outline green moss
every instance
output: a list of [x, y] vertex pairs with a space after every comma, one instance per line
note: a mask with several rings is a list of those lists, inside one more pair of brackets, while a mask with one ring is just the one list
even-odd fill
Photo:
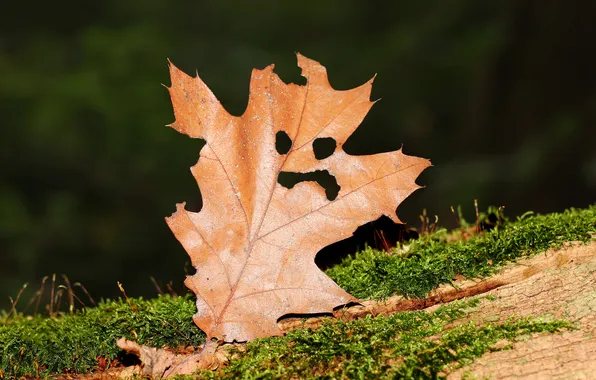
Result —
[[586, 209], [571, 209], [564, 212], [545, 215], [526, 214], [514, 223], [510, 223], [469, 239], [446, 243], [446, 231], [440, 231], [429, 237], [424, 237], [412, 243], [406, 256], [401, 254], [388, 255], [387, 253], [368, 248], [345, 260], [339, 265], [329, 269], [326, 273], [344, 289], [360, 299], [377, 299], [399, 294], [410, 297], [423, 297], [439, 285], [451, 283], [458, 274], [470, 278], [487, 276], [496, 272], [501, 264], [554, 247], [558, 247], [568, 241], [589, 241], [592, 234], [596, 233], [596, 204]]
[[498, 348], [494, 345], [503, 339], [514, 343], [517, 337], [540, 332], [555, 332], [571, 328], [571, 323], [563, 321], [547, 321], [531, 318], [511, 319], [503, 323], [478, 326], [471, 322], [451, 328], [447, 327], [467, 314], [467, 309], [478, 306], [478, 298], [466, 301], [458, 301], [439, 308], [433, 312], [403, 312], [385, 317], [368, 317], [350, 322], [330, 321], [317, 330], [304, 329], [292, 331], [284, 337], [260, 339], [247, 344], [246, 351], [236, 353], [240, 356], [230, 362], [228, 367], [215, 373], [205, 371], [200, 374], [200, 378], [235, 378], [252, 379], [283, 378], [375, 378], [380, 376], [412, 379], [437, 378], [449, 367], [458, 368], [467, 364], [487, 352], [506, 348]]
[[[290, 333], [285, 337], [255, 341], [248, 345], [248, 350], [222, 374], [228, 376], [251, 377], [255, 372], [249, 370], [254, 364], [264, 378], [301, 371], [308, 376], [324, 372], [324, 368], [332, 368], [331, 376], [391, 373], [399, 377], [431, 376], [449, 363], [463, 363], [490, 349], [493, 340], [568, 326], [560, 321], [544, 322], [526, 319], [481, 327], [470, 325], [460, 326], [448, 332], [442, 332], [443, 327], [463, 314], [465, 307], [457, 303], [452, 307], [444, 307], [433, 313], [413, 312], [382, 318], [367, 318], [347, 324], [331, 323], [316, 331], [301, 330]], [[0, 316], [0, 377], [10, 378], [27, 374], [31, 375], [70, 372], [83, 373], [97, 368], [97, 357], [116, 358], [122, 354], [115, 344], [116, 339], [123, 336], [154, 347], [202, 344], [204, 336], [191, 321], [195, 308], [192, 296], [178, 297], [163, 296], [152, 300], [133, 299], [104, 302], [94, 308], [52, 317]], [[441, 231], [413, 242], [408, 253], [391, 255], [368, 248], [326, 272], [341, 286], [360, 299], [386, 297], [396, 294], [415, 297], [424, 296], [439, 285], [451, 282], [458, 273], [468, 277], [487, 276], [496, 271], [500, 264], [574, 240], [588, 241], [596, 231], [596, 205], [586, 209], [542, 216], [528, 214], [518, 220], [468, 240], [448, 243], [446, 231]], [[431, 339], [436, 333], [440, 338]]]
[[97, 367], [97, 357], [104, 357], [112, 360], [121, 353], [115, 343], [118, 338], [123, 336], [154, 347], [186, 345], [200, 345], [204, 340], [204, 334], [193, 325], [192, 316], [196, 311], [190, 296], [184, 297], [161, 296], [153, 300], [130, 299], [130, 304], [123, 300], [102, 302], [97, 307], [84, 310], [72, 315], [63, 315], [56, 317], [31, 317], [19, 315], [0, 324], [0, 368], [8, 378], [27, 374], [43, 376], [52, 373], [67, 371], [71, 372], [82, 373], [92, 370]]

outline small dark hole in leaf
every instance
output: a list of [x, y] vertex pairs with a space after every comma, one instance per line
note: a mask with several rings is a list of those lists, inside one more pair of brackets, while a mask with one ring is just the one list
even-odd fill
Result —
[[197, 213], [201, 211], [203, 205], [202, 198], [202, 197], [199, 190], [197, 195], [197, 191], [195, 190], [193, 194], [189, 194], [185, 199], [186, 199], [185, 210]]
[[285, 172], [281, 172], [278, 177], [278, 183], [289, 189], [293, 188], [297, 183], [308, 181], [316, 182], [325, 189], [327, 199], [331, 201], [335, 199], [339, 193], [340, 187], [337, 182], [335, 177], [325, 170], [326, 171], [316, 171], [307, 173]]
[[287, 154], [291, 148], [292, 144], [292, 142], [289, 136], [283, 131], [279, 131], [276, 135], [276, 149], [279, 154], [284, 155], [282, 154]]
[[313, 149], [316, 159], [321, 160], [327, 158], [333, 154], [337, 146], [336, 141], [332, 138], [316, 138], [313, 143]]

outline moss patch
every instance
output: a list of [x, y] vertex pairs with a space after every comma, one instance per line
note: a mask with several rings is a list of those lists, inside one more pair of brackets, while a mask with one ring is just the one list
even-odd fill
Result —
[[384, 252], [368, 248], [345, 260], [339, 265], [329, 269], [326, 273], [344, 289], [359, 299], [378, 299], [398, 294], [410, 297], [423, 297], [440, 285], [451, 283], [458, 274], [470, 278], [484, 277], [496, 273], [502, 264], [555, 247], [560, 247], [564, 242], [573, 241], [587, 242], [596, 231], [596, 204], [586, 209], [571, 209], [564, 212], [545, 215], [527, 214], [516, 221], [483, 233], [467, 240], [461, 240], [447, 243], [447, 232], [443, 230], [413, 242], [406, 254], [397, 254], [389, 255]]
[[106, 358], [108, 362], [118, 357], [120, 350], [115, 344], [115, 340], [123, 336], [154, 347], [186, 345], [200, 345], [204, 340], [204, 334], [192, 323], [192, 316], [196, 311], [194, 304], [190, 297], [179, 297], [161, 296], [152, 300], [130, 299], [130, 304], [123, 300], [102, 302], [96, 307], [81, 311], [74, 315], [63, 315], [56, 317], [32, 317], [20, 315], [0, 322], [0, 369], [6, 378], [10, 378], [27, 374], [44, 376], [53, 373], [71, 372], [84, 373], [95, 369], [98, 365], [98, 358]]
[[563, 321], [545, 321], [533, 318], [511, 319], [503, 323], [479, 326], [472, 323], [448, 327], [467, 314], [466, 309], [480, 304], [478, 298], [466, 301], [456, 301], [433, 312], [402, 312], [390, 316], [373, 318], [369, 316], [352, 322], [330, 321], [317, 330], [302, 329], [289, 332], [285, 337], [260, 339], [246, 344], [246, 350], [239, 353], [229, 366], [216, 373], [206, 371], [200, 374], [200, 378], [242, 378], [246, 379], [281, 378], [366, 378], [389, 377], [419, 379], [440, 377], [446, 369], [455, 369], [470, 363], [476, 358], [489, 351], [505, 349], [508, 345], [496, 344], [503, 341], [514, 342], [518, 338], [541, 332], [555, 332], [571, 328], [571, 323]]
[[[254, 365], [263, 377], [275, 377], [277, 373], [303, 372], [306, 377], [322, 373], [329, 367], [331, 376], [390, 373], [407, 377], [431, 376], [442, 371], [444, 366], [466, 362], [488, 350], [494, 349], [493, 343], [501, 339], [513, 339], [521, 334], [555, 330], [569, 326], [564, 322], [523, 319], [487, 326], [464, 325], [445, 332], [444, 327], [459, 317], [468, 304], [455, 303], [433, 313], [409, 312], [381, 318], [368, 318], [348, 323], [332, 322], [317, 331], [300, 330], [289, 333], [286, 337], [254, 341], [247, 346], [247, 350], [221, 375], [234, 376]], [[361, 299], [378, 299], [397, 294], [414, 297], [422, 297], [441, 284], [450, 283], [457, 274], [472, 278], [491, 275], [504, 263], [572, 241], [588, 241], [596, 231], [596, 205], [584, 210], [573, 210], [543, 216], [528, 214], [515, 221], [466, 240], [454, 241], [442, 230], [421, 238], [411, 244], [407, 253], [388, 253], [367, 249], [326, 271], [340, 286]], [[204, 336], [191, 321], [195, 307], [191, 296], [178, 297], [162, 296], [152, 300], [133, 299], [103, 302], [96, 307], [52, 317], [30, 317], [17, 313], [8, 318], [0, 312], [0, 378], [68, 372], [83, 373], [98, 368], [98, 358], [105, 358], [108, 363], [122, 354], [115, 344], [116, 339], [123, 336], [153, 347], [197, 346], [204, 341]], [[252, 376], [251, 372], [242, 373], [243, 377]]]

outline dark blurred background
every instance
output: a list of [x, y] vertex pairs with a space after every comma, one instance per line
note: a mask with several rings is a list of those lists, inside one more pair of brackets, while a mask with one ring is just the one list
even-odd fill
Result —
[[370, 153], [397, 149], [403, 144], [405, 153], [430, 158], [434, 165], [417, 180], [427, 187], [406, 200], [399, 210], [400, 219], [416, 227], [422, 209], [439, 216], [441, 225], [454, 226], [449, 206], [461, 204], [471, 220], [474, 213], [473, 200], [478, 198], [481, 209], [489, 205], [506, 206], [506, 214], [513, 217], [527, 210], [550, 212], [593, 204], [596, 192], [596, 1], [519, 0], [501, 1], [401, 1], [309, 0], [297, 2], [272, 0], [168, 2], [143, 0], [83, 2], [68, 0], [60, 2], [9, 2], [2, 5], [3, 20], [0, 26], [0, 308], [6, 308], [23, 283], [29, 281], [32, 295], [44, 274], [63, 273], [84, 284], [95, 298], [119, 296], [116, 281], [122, 281], [129, 296], [156, 295], [150, 275], [162, 286], [170, 281], [179, 289], [188, 258], [163, 221], [182, 200], [198, 206], [201, 198], [188, 168], [196, 162], [201, 143], [163, 126], [174, 120], [169, 95], [160, 83], [170, 85], [166, 57], [191, 75], [196, 69], [230, 112], [239, 116], [246, 106], [250, 71], [275, 62], [277, 72], [285, 82], [303, 83], [294, 50], [326, 65], [332, 85], [338, 89], [352, 88], [376, 75], [372, 99], [381, 98], [345, 148], [350, 153]]

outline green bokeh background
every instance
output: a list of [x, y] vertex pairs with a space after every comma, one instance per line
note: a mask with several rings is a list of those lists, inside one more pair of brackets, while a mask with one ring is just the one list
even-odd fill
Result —
[[169, 84], [166, 57], [188, 73], [197, 71], [231, 113], [240, 115], [246, 105], [250, 70], [275, 63], [277, 73], [287, 82], [303, 83], [293, 52], [297, 51], [326, 65], [334, 88], [345, 89], [360, 85], [377, 73], [372, 99], [381, 98], [345, 148], [349, 153], [371, 153], [396, 149], [403, 144], [405, 153], [431, 158], [434, 165], [417, 181], [428, 187], [414, 194], [398, 209], [401, 219], [416, 226], [421, 209], [438, 215], [442, 225], [454, 225], [448, 206], [462, 204], [467, 215], [473, 215], [473, 198], [482, 205], [506, 205], [508, 215], [518, 215], [529, 209], [544, 212], [587, 206], [596, 200], [596, 43], [596, 2], [530, 1], [382, 1], [326, 0], [293, 2], [275, 1], [130, 1], [67, 2], [11, 2], [3, 5], [0, 42], [0, 308], [6, 307], [25, 281], [36, 290], [42, 276], [61, 272], [84, 284], [96, 298], [120, 295], [115, 281], [121, 281], [131, 296], [156, 294], [148, 277], [153, 276], [162, 285], [170, 281], [178, 288], [184, 278], [187, 256], [162, 219], [173, 212], [176, 202], [187, 201], [192, 208], [200, 206], [200, 195], [188, 168], [196, 162], [201, 143], [163, 126], [174, 120], [169, 97], [160, 83]]

